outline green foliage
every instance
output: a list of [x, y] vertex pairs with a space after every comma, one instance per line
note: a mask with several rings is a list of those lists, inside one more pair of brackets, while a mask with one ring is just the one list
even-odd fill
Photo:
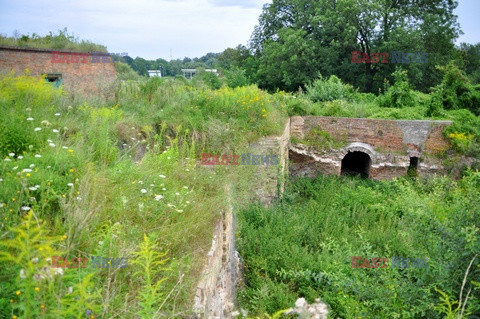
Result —
[[129, 81], [127, 80], [137, 81], [141, 79], [140, 75], [131, 68], [131, 66], [125, 63], [119, 62], [115, 62], [115, 66], [117, 73], [117, 79], [123, 81]]
[[431, 9], [431, 2], [418, 2], [393, 3], [377, 0], [353, 0], [339, 1], [321, 0], [313, 2], [302, 0], [274, 0], [264, 6], [258, 23], [252, 35], [250, 44], [258, 60], [257, 80], [260, 87], [273, 91], [277, 89], [296, 91], [314, 79], [318, 72], [328, 76], [333, 74], [357, 88], [361, 87], [366, 92], [377, 92], [381, 81], [391, 75], [395, 67], [392, 63], [384, 64], [351, 63], [351, 51], [359, 51], [369, 53], [399, 51], [403, 52], [428, 53], [428, 63], [406, 63], [402, 66], [408, 70], [413, 88], [427, 91], [429, 87], [439, 82], [439, 71], [435, 69], [435, 65], [444, 65], [455, 56], [453, 41], [458, 35], [459, 28], [453, 11], [458, 3], [446, 0], [435, 0], [435, 13]]
[[304, 139], [300, 140], [295, 140], [292, 142], [301, 143], [310, 146], [319, 151], [323, 150], [336, 149], [346, 146], [347, 142], [346, 141], [346, 136], [342, 139], [338, 139], [334, 138], [331, 134], [326, 131], [322, 130], [319, 128], [313, 128], [305, 135]]
[[219, 89], [221, 86], [221, 82], [217, 75], [211, 72], [207, 72], [204, 70], [200, 69], [195, 75], [194, 77], [194, 81], [199, 81], [204, 83], [209, 89], [214, 90]]
[[435, 86], [429, 113], [433, 114], [438, 113], [440, 109], [450, 110], [467, 109], [476, 115], [480, 115], [480, 91], [472, 85], [464, 73], [453, 63], [449, 63], [447, 66], [438, 68], [445, 74], [442, 81], [436, 88]]
[[[152, 316], [168, 317], [189, 316], [191, 312], [191, 299], [203, 264], [204, 254], [211, 243], [212, 226], [226, 202], [222, 185], [227, 181], [237, 181], [236, 193], [248, 198], [247, 185], [253, 174], [248, 166], [229, 170], [225, 167], [214, 171], [199, 168], [196, 164], [202, 152], [242, 152], [248, 144], [262, 136], [282, 132], [286, 118], [286, 101], [292, 97], [281, 94], [270, 95], [254, 86], [210, 90], [200, 83], [196, 87], [193, 81], [154, 78], [120, 82], [115, 102], [96, 103], [73, 100], [44, 81], [27, 75], [18, 77], [8, 75], [0, 78], [0, 107], [3, 114], [7, 114], [2, 133], [23, 136], [25, 140], [1, 137], [2, 153], [0, 164], [0, 229], [4, 239], [10, 239], [9, 228], [20, 227], [25, 210], [31, 208], [37, 217], [45, 220], [44, 231], [54, 236], [66, 236], [66, 240], [55, 244], [69, 258], [96, 256], [131, 259], [142, 243], [144, 233], [156, 241], [149, 252], [168, 251], [171, 258], [165, 259], [162, 267], [170, 270], [155, 274], [159, 267], [152, 266], [151, 260], [142, 264], [150, 267], [150, 285], [144, 281], [147, 272], [134, 276], [142, 268], [138, 263], [119, 269], [66, 269], [45, 283], [27, 282], [18, 277], [23, 266], [10, 261], [1, 262], [0, 275], [4, 279], [0, 287], [0, 317], [20, 316], [24, 310], [18, 308], [19, 298], [27, 295], [26, 291], [34, 290], [31, 314], [44, 311], [46, 318], [72, 318], [86, 315], [129, 318], [137, 316], [139, 311], [154, 310]], [[18, 298], [15, 292], [22, 289]]]
[[7, 37], [0, 34], [0, 45], [7, 46], [15, 46], [32, 48], [43, 49], [54, 49], [67, 50], [91, 52], [91, 51], [100, 52], [107, 52], [106, 47], [102, 45], [96, 44], [86, 40], [81, 40], [73, 34], [69, 34], [67, 28], [65, 28], [55, 33], [49, 32], [49, 35], [41, 36], [35, 33], [31, 35], [25, 35], [13, 37]]
[[334, 100], [347, 99], [351, 98], [354, 93], [353, 87], [350, 85], [342, 83], [340, 79], [334, 75], [330, 76], [328, 80], [320, 75], [311, 85], [306, 85], [307, 95], [312, 101], [317, 102], [331, 101]]
[[394, 81], [394, 85], [387, 88], [384, 95], [379, 97], [379, 102], [380, 106], [387, 107], [401, 108], [406, 107], [412, 107], [416, 106], [415, 96], [410, 88], [407, 76], [407, 72], [400, 69], [398, 69], [393, 73]]
[[232, 69], [224, 71], [225, 80], [228, 87], [233, 88], [250, 85], [249, 84], [249, 82], [245, 74], [245, 70], [243, 70], [239, 68], [232, 68]]
[[456, 110], [449, 112], [449, 118], [453, 121], [452, 125], [447, 127], [444, 132], [446, 137], [449, 138], [455, 150], [462, 154], [465, 154], [471, 156], [478, 156], [480, 148], [480, 117], [473, 114], [467, 110], [463, 109], [461, 110]]
[[158, 313], [168, 297], [162, 292], [162, 284], [167, 278], [158, 278], [161, 274], [169, 269], [164, 266], [167, 262], [166, 253], [160, 253], [155, 250], [155, 243], [151, 241], [145, 233], [143, 242], [139, 245], [139, 251], [134, 253], [135, 257], [132, 261], [132, 265], [137, 265], [139, 270], [134, 275], [142, 278], [142, 287], [138, 295], [140, 309], [137, 313], [142, 318], [154, 318], [158, 317]]
[[[439, 289], [451, 295], [459, 293], [469, 263], [480, 247], [480, 237], [475, 235], [478, 231], [478, 203], [474, 198], [479, 195], [480, 173], [471, 171], [459, 182], [446, 178], [423, 180], [402, 179], [391, 181], [379, 182], [318, 176], [315, 180], [297, 179], [290, 184], [282, 202], [277, 207], [267, 208], [252, 206], [238, 214], [240, 231], [238, 246], [244, 261], [246, 284], [239, 292], [240, 306], [254, 313], [274, 312], [291, 306], [299, 296], [311, 301], [320, 297], [330, 306], [332, 316], [347, 318], [412, 318], [416, 317], [443, 318], [435, 306], [441, 297], [434, 289]], [[352, 268], [352, 256], [390, 258], [387, 269]], [[391, 256], [418, 258], [428, 258], [428, 268], [391, 268]], [[472, 313], [480, 309], [478, 290], [472, 289], [466, 310]], [[480, 274], [478, 268], [470, 271], [468, 278], [475, 279]], [[475, 285], [467, 280], [463, 295]]]

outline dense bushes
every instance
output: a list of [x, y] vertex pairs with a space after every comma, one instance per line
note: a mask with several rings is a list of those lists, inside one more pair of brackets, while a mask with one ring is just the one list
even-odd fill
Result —
[[344, 84], [339, 78], [334, 75], [330, 76], [328, 80], [320, 75], [320, 77], [314, 81], [310, 85], [306, 85], [307, 96], [314, 102], [320, 102], [336, 100], [343, 99], [348, 99], [354, 94], [354, 90], [352, 86], [348, 84]]
[[444, 72], [444, 76], [442, 81], [434, 90], [430, 107], [430, 113], [435, 114], [441, 109], [449, 110], [466, 109], [477, 115], [480, 115], [480, 90], [471, 84], [467, 76], [454, 64], [450, 62], [447, 66], [438, 68]]
[[413, 90], [410, 89], [410, 86], [408, 81], [407, 72], [399, 69], [392, 74], [394, 78], [394, 82], [393, 86], [387, 87], [384, 95], [379, 96], [379, 102], [380, 106], [387, 107], [401, 108], [404, 107], [412, 107], [416, 105], [416, 102]]

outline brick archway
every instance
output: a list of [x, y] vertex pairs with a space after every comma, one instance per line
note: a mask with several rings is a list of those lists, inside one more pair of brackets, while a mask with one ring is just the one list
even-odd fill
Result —
[[365, 143], [355, 142], [350, 144], [342, 150], [341, 156], [340, 158], [341, 162], [340, 175], [349, 175], [360, 176], [364, 178], [369, 178], [371, 175], [371, 169], [372, 165], [376, 163], [376, 153], [372, 147]]

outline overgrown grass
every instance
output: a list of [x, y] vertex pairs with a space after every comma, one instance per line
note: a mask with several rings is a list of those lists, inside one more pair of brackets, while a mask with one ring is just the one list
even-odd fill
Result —
[[[214, 223], [227, 203], [223, 185], [234, 181], [238, 195], [248, 198], [247, 187], [253, 171], [248, 167], [225, 167], [209, 170], [199, 166], [200, 152], [211, 151], [219, 155], [228, 150], [241, 152], [251, 140], [280, 131], [286, 118], [283, 100], [252, 87], [214, 90], [193, 86], [182, 81], [151, 80], [124, 84], [116, 94], [117, 102], [97, 104], [69, 100], [64, 92], [39, 79], [28, 76], [15, 77], [11, 75], [0, 78], [0, 110], [5, 116], [0, 126], [0, 210], [2, 243], [22, 240], [15, 231], [28, 215], [33, 225], [42, 218], [42, 235], [17, 246], [7, 245], [0, 248], [2, 252], [17, 256], [31, 252], [25, 260], [2, 259], [0, 270], [0, 317], [30, 318], [40, 316], [47, 318], [67, 318], [91, 316], [107, 318], [146, 318], [190, 316], [194, 289], [210, 244]], [[61, 256], [68, 259], [98, 256], [113, 258], [128, 258], [130, 262], [126, 268], [86, 268], [64, 269], [63, 274], [37, 281], [33, 278], [45, 267], [51, 270], [52, 261], [36, 247], [47, 240], [49, 236], [63, 239], [49, 244]], [[77, 297], [83, 301], [73, 306]], [[23, 276], [29, 266], [28, 276]]]
[[[330, 305], [332, 317], [351, 318], [444, 318], [434, 307], [441, 305], [439, 289], [447, 294], [451, 301], [458, 300], [466, 270], [474, 255], [480, 251], [479, 205], [476, 199], [480, 194], [480, 172], [470, 172], [461, 181], [454, 181], [448, 178], [438, 178], [427, 180], [414, 180], [402, 179], [386, 182], [365, 181], [332, 177], [319, 177], [313, 180], [299, 179], [290, 184], [282, 202], [278, 206], [268, 209], [254, 205], [238, 214], [240, 227], [238, 245], [245, 264], [245, 287], [239, 291], [240, 305], [254, 314], [272, 313], [292, 306], [297, 298], [305, 297], [311, 302], [318, 297]], [[479, 279], [480, 273], [478, 268], [469, 273], [463, 295], [472, 287], [471, 295], [466, 309], [478, 315], [480, 310], [479, 293], [470, 281]], [[371, 259], [375, 257], [389, 258], [389, 268], [352, 268], [352, 256]], [[392, 268], [391, 261], [394, 256], [413, 258], [428, 258], [428, 268]], [[460, 311], [455, 306], [452, 310], [457, 315]]]

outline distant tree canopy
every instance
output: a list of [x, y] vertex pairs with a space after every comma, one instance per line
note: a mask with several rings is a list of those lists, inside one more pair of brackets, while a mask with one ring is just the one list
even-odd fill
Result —
[[274, 0], [271, 4], [265, 5], [251, 39], [250, 45], [259, 61], [257, 73], [258, 84], [262, 87], [271, 90], [277, 88], [291, 90], [296, 90], [315, 78], [318, 73], [327, 76], [335, 74], [345, 81], [368, 92], [377, 92], [385, 78], [389, 78], [395, 70], [395, 63], [351, 63], [351, 51], [359, 51], [369, 56], [373, 53], [399, 51], [407, 53], [428, 53], [428, 63], [419, 63], [401, 64], [402, 68], [408, 71], [410, 81], [414, 87], [424, 91], [438, 83], [440, 77], [435, 65], [445, 65], [455, 54], [453, 42], [459, 33], [459, 26], [453, 13], [458, 2], [451, 0], [320, 0], [316, 1], [302, 0]]

